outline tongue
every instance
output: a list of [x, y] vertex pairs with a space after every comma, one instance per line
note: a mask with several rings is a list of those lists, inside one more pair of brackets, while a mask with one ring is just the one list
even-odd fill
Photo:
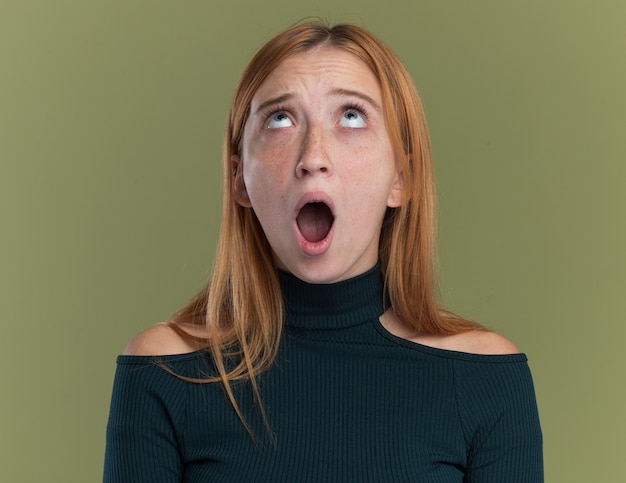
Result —
[[324, 239], [328, 234], [333, 222], [333, 216], [330, 210], [326, 204], [320, 202], [318, 203], [308, 203], [301, 209], [296, 221], [303, 236], [308, 242], [318, 242]]

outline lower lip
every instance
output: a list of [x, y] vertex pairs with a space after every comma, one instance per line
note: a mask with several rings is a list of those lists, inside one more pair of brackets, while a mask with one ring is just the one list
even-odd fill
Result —
[[295, 227], [296, 237], [301, 250], [304, 255], [313, 257], [323, 255], [329, 250], [332, 240], [334, 232], [334, 222], [326, 237], [318, 242], [311, 242], [305, 239], [299, 229], [296, 222]]

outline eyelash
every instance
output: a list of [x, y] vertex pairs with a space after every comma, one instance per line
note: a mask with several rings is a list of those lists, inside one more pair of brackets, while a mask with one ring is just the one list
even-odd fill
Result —
[[[342, 106], [341, 110], [342, 114], [348, 111], [357, 111], [361, 115], [367, 120], [368, 116], [368, 113], [363, 104], [356, 102], [351, 102]], [[271, 117], [277, 113], [282, 112], [288, 113], [289, 109], [283, 105], [277, 105], [267, 109], [264, 113], [264, 117], [267, 123], [271, 118]]]
[[276, 113], [283, 112], [287, 113], [289, 111], [288, 110], [285, 106], [281, 105], [275, 105], [277, 106], [270, 107], [265, 111], [264, 111], [263, 115], [264, 117], [266, 125], [270, 120]]
[[361, 115], [367, 120], [368, 116], [368, 112], [367, 111], [363, 105], [357, 102], [351, 102], [351, 103], [344, 105], [342, 109], [342, 113], [345, 113], [347, 111], [356, 111]]

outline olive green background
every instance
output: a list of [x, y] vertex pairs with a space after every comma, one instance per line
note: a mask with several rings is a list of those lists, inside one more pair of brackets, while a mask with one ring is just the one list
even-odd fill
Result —
[[625, 328], [626, 296], [626, 3], [622, 0], [506, 0], [266, 1], [175, 1], [1, 0], [0, 5], [0, 285], [2, 390], [0, 400], [0, 482], [88, 482], [101, 480], [106, 420], [116, 356], [134, 333], [167, 318], [201, 286], [210, 271], [219, 218], [221, 138], [229, 100], [239, 74], [255, 50], [272, 35], [309, 14], [362, 24], [382, 37], [405, 62], [421, 92], [429, 119], [439, 182], [442, 298], [451, 309], [480, 321], [513, 339], [529, 357], [534, 376], [545, 438], [546, 482], [625, 482], [626, 421]]

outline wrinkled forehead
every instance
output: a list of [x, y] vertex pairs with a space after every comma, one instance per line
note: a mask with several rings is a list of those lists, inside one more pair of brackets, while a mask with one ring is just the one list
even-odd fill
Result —
[[324, 44], [302, 51], [294, 52], [283, 59], [272, 69], [258, 87], [252, 96], [250, 109], [254, 111], [266, 99], [297, 94], [298, 90], [316, 87], [321, 92], [333, 90], [358, 90], [377, 100], [378, 105], [382, 104], [382, 96], [380, 82], [374, 72], [364, 60], [353, 52], [331, 45]]

